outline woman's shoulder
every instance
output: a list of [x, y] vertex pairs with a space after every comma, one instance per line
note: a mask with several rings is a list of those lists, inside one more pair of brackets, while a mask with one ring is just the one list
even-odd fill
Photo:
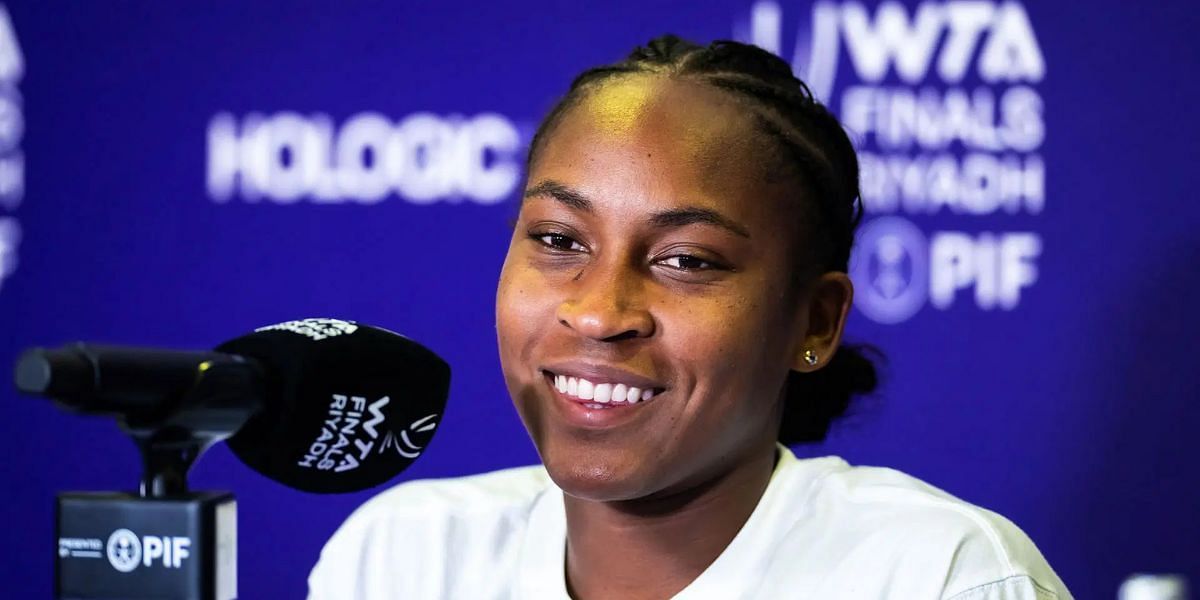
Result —
[[[408, 481], [381, 492], [354, 511], [327, 542], [309, 577], [310, 598], [363, 598], [394, 597], [398, 590], [403, 597], [434, 597], [438, 594], [423, 587], [448, 585], [446, 577], [496, 572], [491, 568], [462, 569], [462, 563], [497, 566], [517, 561], [521, 542], [532, 508], [543, 493], [555, 487], [541, 465], [512, 468], [464, 477]], [[489, 582], [459, 580], [455, 586], [488, 586]], [[451, 556], [457, 565], [447, 564]]]
[[[911, 475], [885, 467], [852, 466], [836, 456], [797, 461], [797, 465], [812, 461], [824, 466], [811, 478], [798, 511], [806, 517], [796, 520], [788, 540], [811, 539], [815, 533], [833, 541], [833, 552], [825, 554], [831, 570], [860, 569], [896, 586], [911, 580], [916, 587], [931, 581], [941, 584], [937, 597], [952, 598], [959, 594], [979, 594], [970, 598], [1071, 598], [1068, 592], [1030, 538], [1013, 522], [999, 514], [956, 497]], [[996, 592], [1027, 586], [1028, 594]], [[930, 597], [925, 590], [913, 589], [913, 597]]]

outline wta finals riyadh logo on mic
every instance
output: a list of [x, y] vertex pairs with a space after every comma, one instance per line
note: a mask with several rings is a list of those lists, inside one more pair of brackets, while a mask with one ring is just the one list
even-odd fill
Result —
[[[1014, 223], [1033, 224], [1044, 209], [1046, 167], [1040, 152], [1046, 133], [1042, 98], [1036, 86], [1045, 81], [1046, 65], [1032, 24], [1021, 2], [924, 1], [911, 8], [890, 0], [871, 7], [856, 1], [816, 3], [789, 9], [774, 0], [755, 2], [748, 17], [735, 25], [735, 37], [785, 57], [817, 98], [839, 116], [859, 153], [861, 195], [867, 217], [858, 235], [851, 275], [856, 287], [855, 305], [866, 317], [883, 324], [903, 323], [928, 306], [940, 311], [967, 302], [982, 310], [1015, 310], [1038, 276], [1037, 262], [1044, 246], [1037, 231], [1011, 229]], [[796, 22], [790, 54], [784, 42]], [[936, 217], [939, 228], [927, 224]]]

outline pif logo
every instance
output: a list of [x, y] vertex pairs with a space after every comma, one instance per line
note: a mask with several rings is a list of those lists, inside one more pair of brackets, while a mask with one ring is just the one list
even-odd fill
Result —
[[905, 321], [917, 313], [927, 302], [937, 309], [946, 310], [951, 307], [960, 291], [972, 291], [977, 308], [1011, 310], [1019, 304], [1022, 291], [1036, 283], [1038, 275], [1036, 261], [1041, 251], [1041, 238], [1032, 232], [970, 233], [955, 231], [935, 231], [928, 238], [911, 222], [901, 217], [887, 216], [868, 221], [858, 232], [851, 274], [856, 286], [855, 305], [865, 315], [878, 323], [893, 324]]
[[110, 535], [106, 547], [108, 559], [113, 568], [121, 572], [131, 572], [140, 564], [142, 552], [140, 541], [134, 533], [127, 529], [118, 529]]
[[856, 285], [856, 307], [875, 322], [890, 324], [902, 322], [914, 315], [926, 303], [928, 287], [928, 256], [925, 236], [914, 224], [900, 217], [884, 217], [870, 221], [859, 230], [856, 253], [851, 271]]
[[130, 530], [122, 528], [116, 530], [109, 536], [106, 546], [107, 557], [112, 567], [118, 571], [126, 573], [132, 572], [139, 566], [152, 567], [157, 559], [164, 568], [180, 568], [184, 560], [190, 556], [191, 538], [180, 536], [144, 536], [140, 538]]

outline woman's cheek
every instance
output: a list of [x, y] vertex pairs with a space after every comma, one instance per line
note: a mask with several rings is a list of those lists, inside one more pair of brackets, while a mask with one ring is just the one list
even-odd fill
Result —
[[783, 334], [777, 328], [765, 326], [757, 304], [739, 299], [724, 299], [704, 306], [693, 305], [690, 310], [677, 318], [677, 336], [673, 345], [677, 356], [683, 356], [712, 383], [722, 387], [752, 376], [763, 368], [770, 358], [767, 354], [779, 345], [776, 340]]
[[514, 367], [510, 362], [514, 358], [512, 350], [521, 329], [520, 324], [526, 319], [522, 318], [523, 311], [528, 309], [519, 302], [523, 295], [520, 291], [521, 285], [514, 271], [511, 254], [503, 267], [497, 291], [496, 308], [496, 321], [498, 340], [502, 362], [506, 373]]
[[[529, 353], [532, 344], [548, 318], [553, 316], [554, 299], [540, 274], [510, 257], [502, 271], [497, 293], [497, 327], [502, 360], [530, 359]], [[516, 364], [505, 364], [506, 371], [516, 368]]]

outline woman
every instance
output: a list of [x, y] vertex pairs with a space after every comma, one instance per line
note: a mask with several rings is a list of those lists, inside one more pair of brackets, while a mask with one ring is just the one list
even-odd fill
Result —
[[1030, 541], [1010, 522], [893, 470], [850, 466], [835, 457], [799, 461], [783, 444], [819, 440], [853, 395], [875, 388], [875, 367], [855, 348], [839, 347], [854, 288], [846, 274], [854, 228], [861, 217], [854, 150], [839, 125], [777, 56], [733, 41], [700, 47], [667, 35], [637, 49], [624, 62], [583, 72], [531, 141], [524, 199], [497, 290], [497, 336], [507, 388], [544, 464], [458, 479], [407, 483], [382, 494], [354, 513], [327, 545], [309, 580], [313, 598], [867, 598], [1042, 599], [1071, 597]]

